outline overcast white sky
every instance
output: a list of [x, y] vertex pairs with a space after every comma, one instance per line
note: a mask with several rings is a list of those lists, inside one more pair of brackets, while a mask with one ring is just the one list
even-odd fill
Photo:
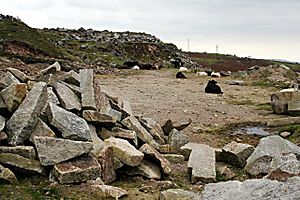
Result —
[[239, 56], [249, 56], [257, 58], [284, 59], [300, 62], [300, 0], [0, 0], [0, 13], [19, 17], [30, 26], [36, 28], [53, 27], [78, 28], [82, 27], [100, 30], [145, 32], [153, 34], [165, 42], [171, 42], [175, 44], [183, 50], [187, 50], [187, 39], [189, 38], [190, 44], [189, 50], [201, 52], [216, 52], [216, 45], [219, 45], [219, 53], [231, 54], [235, 54]]

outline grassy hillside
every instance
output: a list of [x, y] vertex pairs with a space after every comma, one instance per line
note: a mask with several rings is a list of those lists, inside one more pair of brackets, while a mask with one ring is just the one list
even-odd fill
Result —
[[0, 19], [0, 44], [2, 45], [4, 52], [6, 49], [6, 47], [16, 46], [21, 47], [21, 46], [28, 50], [38, 54], [42, 54], [53, 57], [60, 57], [62, 54], [59, 49], [52, 44], [47, 41], [43, 35], [39, 33], [36, 29], [31, 28], [21, 21], [14, 18], [10, 18], [8, 19]]

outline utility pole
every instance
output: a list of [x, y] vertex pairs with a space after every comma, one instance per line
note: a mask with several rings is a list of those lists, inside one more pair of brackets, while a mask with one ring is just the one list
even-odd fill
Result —
[[216, 46], [216, 54], [218, 54], [218, 43]]
[[187, 42], [187, 50], [189, 53], [189, 45], [190, 39], [188, 37]]

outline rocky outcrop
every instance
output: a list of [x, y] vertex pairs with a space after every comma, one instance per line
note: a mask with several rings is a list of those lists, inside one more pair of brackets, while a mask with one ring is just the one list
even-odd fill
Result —
[[255, 179], [247, 180], [243, 182], [237, 181], [231, 181], [216, 183], [211, 183], [206, 185], [204, 191], [202, 192], [202, 196], [201, 200], [222, 200], [226, 199], [235, 200], [239, 200], [243, 199], [243, 200], [266, 199], [291, 199], [295, 200], [299, 198], [300, 194], [300, 177], [294, 177], [289, 179], [285, 182], [281, 182], [265, 179]]
[[282, 138], [279, 136], [275, 135], [273, 136], [269, 136], [261, 139], [258, 145], [255, 149], [251, 156], [247, 159], [247, 163], [245, 167], [245, 170], [249, 173], [253, 175], [263, 174], [267, 174], [270, 170], [271, 163], [274, 157], [278, 156], [282, 154], [293, 153], [297, 155], [300, 155], [300, 147], [294, 144], [289, 141]]

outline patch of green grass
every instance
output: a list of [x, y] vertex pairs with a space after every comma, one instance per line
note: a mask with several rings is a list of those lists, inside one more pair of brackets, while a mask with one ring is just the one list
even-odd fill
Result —
[[272, 111], [272, 107], [270, 103], [259, 103], [261, 104], [257, 104], [256, 106], [258, 110], [263, 110]]
[[286, 131], [292, 133], [287, 139], [294, 143], [299, 145], [300, 143], [300, 125], [296, 124], [294, 125], [290, 125], [284, 126], [279, 129], [279, 132], [283, 132]]
[[0, 20], [0, 34], [1, 42], [21, 42], [26, 44], [33, 48], [35, 50], [41, 51], [45, 54], [56, 57], [60, 57], [61, 53], [59, 49], [52, 44], [41, 34], [35, 29], [32, 28], [28, 26], [24, 23], [20, 21]]

